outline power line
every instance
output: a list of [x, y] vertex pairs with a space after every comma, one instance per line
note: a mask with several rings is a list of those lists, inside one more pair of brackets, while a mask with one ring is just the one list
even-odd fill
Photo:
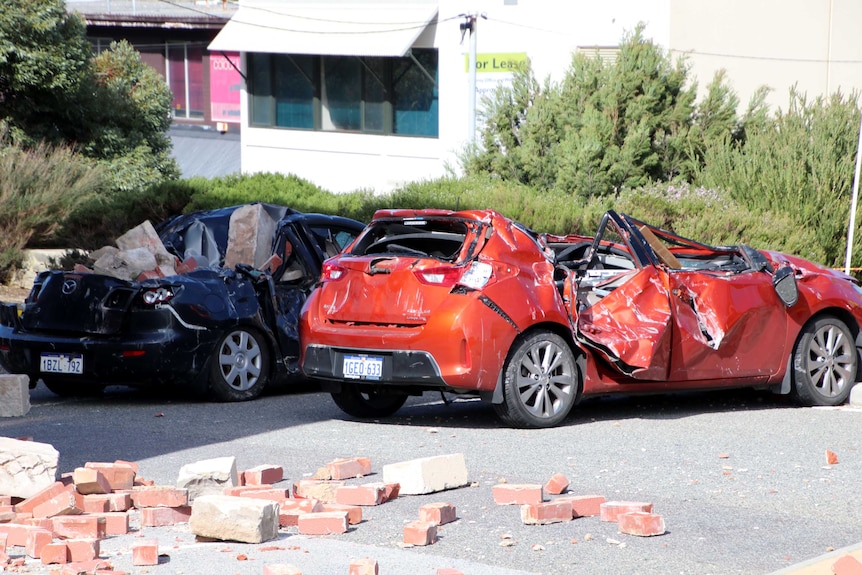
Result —
[[862, 60], [844, 60], [828, 59], [806, 58], [760, 56], [737, 54], [708, 52], [704, 52], [693, 49], [688, 50], [670, 49], [669, 52], [676, 53], [682, 55], [692, 55], [754, 60], [802, 63], [818, 63], [841, 64], [861, 64]]

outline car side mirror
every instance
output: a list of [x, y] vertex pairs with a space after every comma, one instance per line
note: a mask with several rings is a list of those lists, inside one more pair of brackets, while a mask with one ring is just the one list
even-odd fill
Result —
[[789, 266], [783, 266], [776, 271], [773, 277], [773, 284], [775, 291], [786, 307], [790, 307], [796, 304], [798, 300], [798, 287], [794, 270]]

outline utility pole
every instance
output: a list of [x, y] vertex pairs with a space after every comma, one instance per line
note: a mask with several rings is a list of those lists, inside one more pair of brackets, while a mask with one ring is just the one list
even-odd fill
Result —
[[468, 141], [471, 145], [475, 140], [476, 126], [476, 77], [477, 43], [476, 34], [477, 14], [461, 14], [466, 20], [459, 25], [462, 32], [462, 43], [465, 32], [469, 31], [470, 35], [469, 42], [468, 71]]
[[849, 274], [850, 272], [853, 247], [857, 204], [860, 174], [860, 169], [862, 166], [862, 119], [860, 119], [859, 137], [857, 143], [857, 149], [852, 194], [848, 232], [845, 261], [845, 273]]

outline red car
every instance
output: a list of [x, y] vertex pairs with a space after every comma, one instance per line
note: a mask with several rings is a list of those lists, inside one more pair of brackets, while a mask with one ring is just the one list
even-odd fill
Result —
[[800, 258], [741, 245], [714, 247], [689, 240], [611, 210], [605, 214], [595, 237], [540, 235], [494, 211], [382, 210], [344, 252], [324, 263], [320, 284], [303, 306], [300, 338], [305, 345], [300, 365], [307, 376], [321, 379], [340, 409], [356, 417], [382, 417], [396, 412], [409, 396], [428, 391], [474, 394], [492, 403], [501, 419], [517, 427], [548, 427], [561, 423], [581, 398], [595, 395], [758, 386], [791, 395], [802, 405], [836, 405], [845, 402], [857, 379], [862, 318], [862, 290], [852, 278]]

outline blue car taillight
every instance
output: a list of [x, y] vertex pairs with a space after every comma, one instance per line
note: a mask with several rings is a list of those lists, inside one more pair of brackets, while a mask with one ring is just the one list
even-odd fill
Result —
[[147, 305], [152, 306], [169, 301], [174, 297], [175, 293], [171, 287], [160, 287], [148, 289], [142, 292], [141, 297], [142, 302]]

